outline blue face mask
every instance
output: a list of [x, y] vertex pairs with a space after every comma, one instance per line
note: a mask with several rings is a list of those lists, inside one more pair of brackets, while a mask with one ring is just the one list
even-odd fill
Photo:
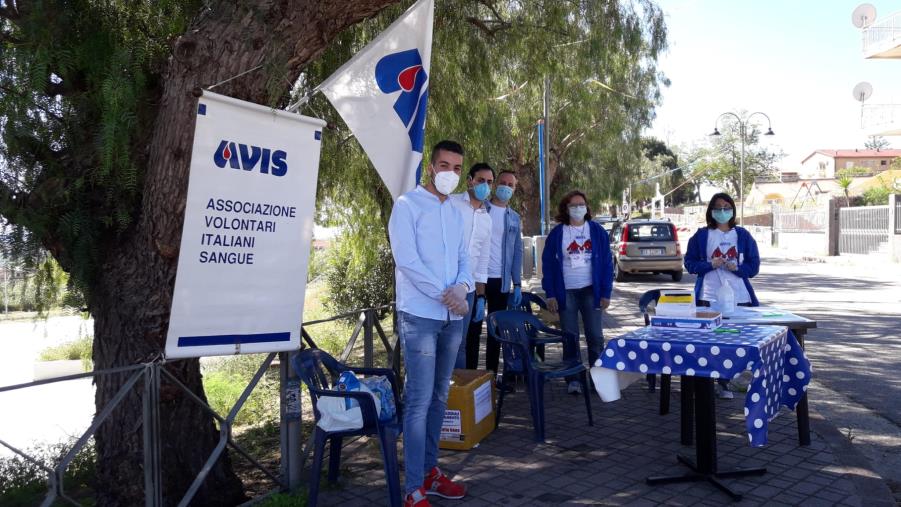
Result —
[[729, 222], [733, 215], [733, 210], [729, 209], [730, 210], [722, 210], [716, 209], [712, 211], [712, 215], [715, 221], [720, 224], [725, 224]]
[[490, 187], [487, 183], [483, 182], [474, 186], [472, 190], [475, 198], [480, 201], [484, 201], [489, 197], [490, 193]]
[[509, 201], [512, 197], [514, 192], [514, 188], [504, 185], [498, 185], [495, 191], [495, 196], [502, 201]]

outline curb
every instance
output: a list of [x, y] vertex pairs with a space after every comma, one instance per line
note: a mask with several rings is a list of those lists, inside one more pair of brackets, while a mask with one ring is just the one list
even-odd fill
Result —
[[823, 438], [832, 450], [838, 462], [846, 469], [845, 473], [853, 484], [861, 501], [862, 505], [878, 507], [897, 507], [898, 503], [882, 476], [872, 469], [868, 459], [856, 449], [850, 441], [841, 434], [839, 430], [817, 411], [810, 407], [809, 413], [810, 417], [811, 429]]

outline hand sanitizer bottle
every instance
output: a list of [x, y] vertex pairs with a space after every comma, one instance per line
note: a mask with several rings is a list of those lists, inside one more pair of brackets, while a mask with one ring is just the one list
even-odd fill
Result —
[[735, 310], [735, 295], [733, 290], [728, 282], [724, 281], [716, 291], [717, 301], [717, 307], [723, 316], [729, 316], [733, 314]]

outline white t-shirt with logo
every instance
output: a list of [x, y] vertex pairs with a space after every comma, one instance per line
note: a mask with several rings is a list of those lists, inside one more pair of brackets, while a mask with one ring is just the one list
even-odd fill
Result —
[[562, 238], [562, 249], [563, 255], [562, 270], [565, 289], [578, 289], [592, 285], [592, 270], [591, 263], [592, 255], [589, 223], [586, 222], [580, 226], [563, 225]]
[[[717, 299], [716, 292], [723, 283], [729, 283], [735, 296], [735, 303], [749, 303], [751, 300], [743, 279], [727, 269], [726, 264], [704, 275], [701, 300], [713, 301]], [[728, 263], [742, 264], [744, 259], [737, 251], [737, 231], [733, 228], [726, 232], [716, 229], [709, 229], [706, 250], [708, 262], [718, 257], [722, 258]]]
[[490, 252], [487, 272], [489, 278], [502, 278], [502, 254], [502, 243], [505, 231], [505, 219], [506, 207], [502, 207], [495, 205], [491, 205], [489, 212], [492, 224], [490, 242]]

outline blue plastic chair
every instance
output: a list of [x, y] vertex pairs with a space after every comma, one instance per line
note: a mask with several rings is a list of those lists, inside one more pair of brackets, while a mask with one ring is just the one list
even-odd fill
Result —
[[[530, 315], [534, 315], [532, 304], [536, 305], [543, 310], [547, 310], [547, 302], [540, 296], [531, 292], [523, 292], [520, 304], [516, 306], [511, 306], [507, 309], [514, 310], [524, 311]], [[541, 360], [544, 360], [545, 356], [545, 349], [544, 344], [538, 343], [533, 345], [533, 348]], [[536, 335], [532, 335], [532, 338], [538, 338]]]
[[[578, 376], [583, 391], [589, 426], [593, 426], [587, 371], [581, 360], [578, 337], [570, 333], [544, 326], [539, 319], [522, 311], [507, 310], [491, 313], [487, 320], [488, 331], [502, 346], [504, 361], [504, 378], [511, 374], [521, 374], [527, 378], [530, 408], [535, 434], [535, 441], [545, 442], [544, 393], [545, 380], [570, 376]], [[560, 361], [556, 362], [540, 361], [532, 352], [532, 345], [560, 343], [563, 349]], [[505, 391], [500, 389], [496, 426], [499, 425]]]
[[[656, 305], [659, 300], [661, 293], [659, 289], [654, 289], [645, 292], [639, 299], [638, 306], [644, 317], [645, 326], [650, 326], [650, 317], [647, 309], [652, 302]], [[660, 406], [659, 410], [661, 416], [669, 413], [669, 407], [671, 387], [671, 375], [667, 374], [661, 374], [660, 391]], [[656, 375], [652, 374], [646, 376], [650, 392], [656, 391]]]
[[[388, 505], [400, 507], [402, 499], [399, 478], [396, 441], [402, 430], [402, 409], [398, 393], [398, 384], [393, 370], [386, 368], [361, 368], [344, 365], [327, 353], [318, 349], [305, 349], [294, 355], [291, 360], [295, 370], [310, 392], [316, 423], [314, 431], [314, 453], [310, 474], [308, 505], [315, 506], [317, 502], [319, 483], [325, 445], [328, 440], [330, 446], [328, 480], [331, 484], [336, 482], [339, 475], [340, 457], [343, 438], [364, 435], [378, 435], [383, 458], [389, 497]], [[333, 386], [342, 372], [350, 369], [357, 375], [385, 375], [392, 385], [397, 413], [394, 419], [383, 422], [379, 421], [373, 397], [369, 393], [357, 391], [352, 392], [332, 390]], [[321, 415], [317, 407], [317, 400], [323, 396], [354, 399], [359, 403], [363, 419], [363, 425], [360, 429], [344, 431], [325, 431], [318, 425]]]

